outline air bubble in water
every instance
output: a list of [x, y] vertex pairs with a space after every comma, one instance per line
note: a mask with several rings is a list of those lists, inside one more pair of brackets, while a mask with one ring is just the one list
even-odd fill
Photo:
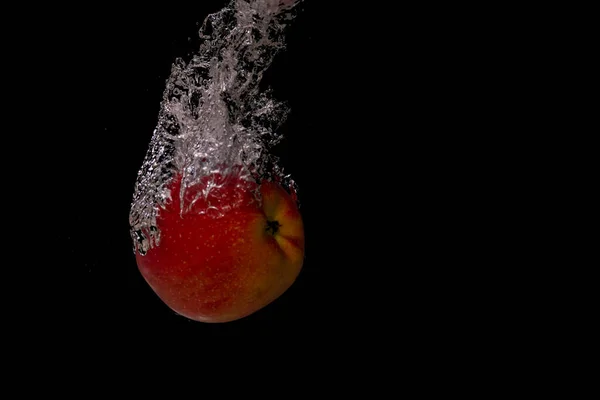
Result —
[[[181, 57], [175, 60], [164, 91], [157, 123], [136, 182], [129, 218], [135, 250], [144, 255], [152, 246], [160, 245], [160, 231], [155, 224], [157, 215], [173, 197], [168, 187], [176, 175], [181, 177], [181, 212], [185, 213], [197, 199], [185, 197], [186, 189], [205, 181], [204, 197], [208, 196], [208, 192], [223, 186], [226, 182], [212, 177], [217, 173], [221, 176], [233, 176], [242, 180], [273, 179], [278, 181], [296, 197], [297, 187], [289, 175], [285, 175], [276, 158], [269, 154], [269, 149], [280, 141], [281, 137], [276, 131], [285, 119], [289, 111], [285, 104], [274, 99], [271, 91], [259, 91], [259, 83], [274, 57], [284, 47], [283, 32], [299, 0], [233, 0], [228, 6], [206, 18], [199, 31], [202, 42], [199, 49], [187, 63]], [[217, 217], [235, 205], [222, 202], [216, 207], [194, 208], [194, 212], [205, 213]]]

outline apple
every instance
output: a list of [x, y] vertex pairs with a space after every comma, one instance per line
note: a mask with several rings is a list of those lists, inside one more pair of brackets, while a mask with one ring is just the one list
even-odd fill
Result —
[[[292, 285], [302, 268], [304, 257], [304, 237], [303, 222], [295, 200], [278, 183], [267, 181], [256, 183], [247, 181], [234, 174], [225, 176], [215, 174], [206, 177], [197, 185], [187, 189], [182, 213], [180, 197], [181, 176], [177, 176], [170, 185], [172, 199], [158, 212], [157, 227], [160, 231], [160, 242], [142, 255], [136, 252], [138, 269], [148, 284], [164, 303], [177, 313], [192, 320], [212, 323], [233, 321], [252, 314], [278, 298]], [[255, 200], [254, 191], [260, 192], [261, 201]], [[218, 182], [216, 189], [210, 182]]]

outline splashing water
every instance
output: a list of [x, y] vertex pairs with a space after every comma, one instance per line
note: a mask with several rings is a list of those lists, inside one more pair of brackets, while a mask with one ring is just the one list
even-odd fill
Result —
[[[276, 158], [268, 152], [269, 148], [278, 143], [282, 137], [275, 132], [285, 119], [289, 110], [283, 103], [274, 100], [270, 91], [259, 92], [259, 83], [277, 52], [284, 47], [283, 32], [287, 22], [293, 17], [294, 8], [301, 0], [232, 0], [228, 6], [206, 18], [200, 30], [201, 47], [187, 64], [180, 58], [176, 59], [166, 85], [156, 127], [136, 182], [129, 218], [134, 249], [143, 255], [152, 247], [160, 243], [160, 232], [156, 223], [157, 215], [173, 197], [168, 186], [177, 175], [181, 177], [180, 194], [182, 214], [190, 212], [194, 199], [186, 201], [185, 191], [202, 181], [204, 189], [199, 194], [205, 197], [229, 182], [255, 181], [262, 179], [277, 180], [295, 194], [296, 188], [294, 181], [283, 173]], [[234, 205], [222, 203], [213, 215], [217, 218]], [[195, 207], [194, 212], [209, 213], [209, 209], [199, 209]], [[257, 194], [253, 200], [261, 202]]]

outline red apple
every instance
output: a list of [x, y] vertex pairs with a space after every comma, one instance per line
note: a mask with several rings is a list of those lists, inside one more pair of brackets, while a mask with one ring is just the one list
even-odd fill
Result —
[[[160, 233], [160, 244], [152, 248], [143, 256], [136, 253], [137, 264], [142, 275], [158, 296], [175, 312], [193, 320], [205, 322], [228, 322], [244, 317], [255, 312], [275, 300], [291, 286], [300, 272], [304, 257], [304, 235], [302, 219], [294, 199], [278, 184], [267, 181], [258, 184], [245, 181], [235, 176], [214, 175], [205, 178], [202, 182], [186, 191], [186, 204], [207, 189], [208, 182], [218, 180], [223, 186], [210, 190], [206, 198], [201, 196], [190, 209], [181, 214], [179, 193], [181, 178], [176, 178], [171, 185], [172, 200], [159, 212], [157, 223]], [[262, 202], [254, 201], [253, 190], [260, 191]], [[221, 216], [210, 213], [211, 207], [221, 208]], [[197, 211], [207, 209], [209, 213], [201, 214]]]

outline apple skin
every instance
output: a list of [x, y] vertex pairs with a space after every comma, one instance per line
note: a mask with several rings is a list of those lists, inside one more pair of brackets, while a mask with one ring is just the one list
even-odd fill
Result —
[[[248, 316], [275, 300], [291, 286], [301, 270], [304, 258], [304, 235], [303, 222], [296, 203], [292, 197], [276, 183], [264, 181], [259, 185], [230, 176], [213, 175], [204, 179], [200, 184], [186, 191], [186, 198], [192, 199], [211, 179], [220, 181], [222, 186], [210, 192], [207, 199], [201, 198], [194, 205], [191, 210], [180, 215], [180, 202], [179, 191], [181, 179], [176, 177], [171, 186], [172, 199], [158, 213], [157, 224], [160, 231], [160, 243], [142, 256], [136, 252], [136, 259], [139, 271], [150, 286], [166, 305], [179, 314], [196, 321], [216, 323], [233, 321]], [[219, 217], [209, 214], [198, 214], [196, 210], [205, 209], [207, 205], [219, 205], [235, 203]], [[262, 205], [253, 200], [252, 190], [261, 190]]]

